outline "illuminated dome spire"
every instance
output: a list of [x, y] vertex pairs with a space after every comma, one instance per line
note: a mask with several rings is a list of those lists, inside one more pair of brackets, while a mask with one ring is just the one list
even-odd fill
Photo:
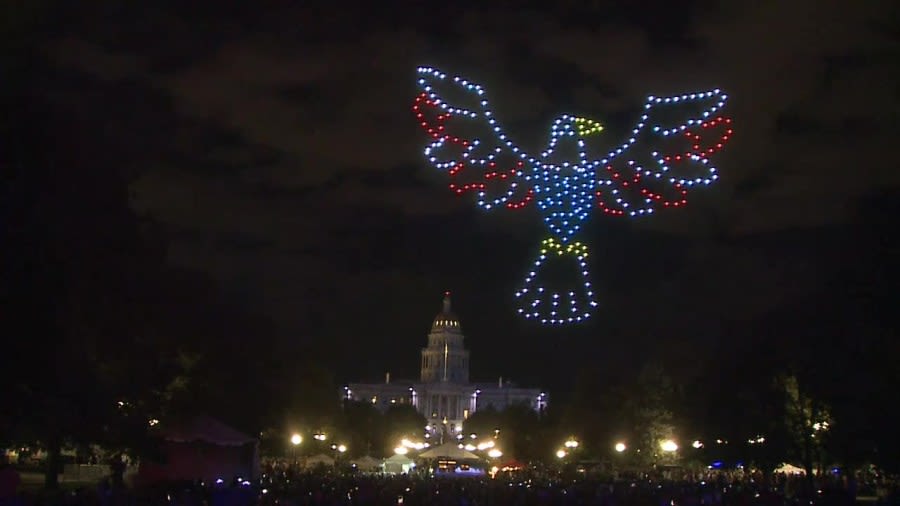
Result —
[[428, 335], [428, 345], [422, 349], [421, 381], [427, 383], [438, 382], [467, 383], [469, 375], [469, 353], [464, 346], [464, 336], [461, 330], [459, 320], [452, 310], [450, 292], [445, 292], [441, 311], [434, 319], [431, 330]]
[[446, 291], [444, 295], [443, 304], [443, 312], [448, 313], [452, 312], [451, 311], [451, 306], [450, 291]]
[[455, 314], [452, 312], [451, 303], [450, 292], [446, 291], [444, 295], [442, 310], [435, 318], [433, 324], [433, 330], [440, 329], [452, 329], [458, 331], [460, 326], [459, 321]]

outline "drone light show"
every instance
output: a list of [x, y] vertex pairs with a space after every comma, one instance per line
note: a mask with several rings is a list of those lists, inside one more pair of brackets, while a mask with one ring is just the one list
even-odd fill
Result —
[[[732, 119], [721, 114], [728, 97], [720, 88], [661, 97], [649, 96], [629, 135], [601, 151], [587, 147], [606, 132], [602, 122], [582, 115], [562, 114], [550, 124], [546, 148], [532, 155], [516, 144], [491, 111], [484, 87], [462, 77], [452, 76], [432, 67], [419, 67], [417, 85], [419, 91], [412, 108], [418, 122], [429, 138], [423, 152], [429, 163], [449, 176], [449, 188], [458, 195], [474, 194], [476, 205], [485, 210], [520, 210], [534, 203], [550, 235], [541, 242], [527, 275], [515, 294], [520, 316], [546, 324], [574, 324], [590, 318], [597, 304], [588, 269], [589, 248], [579, 235], [594, 210], [611, 217], [647, 217], [662, 209], [684, 207], [691, 190], [715, 183], [719, 174], [711, 159], [732, 138]], [[573, 273], [562, 286], [545, 274], [550, 266]]]

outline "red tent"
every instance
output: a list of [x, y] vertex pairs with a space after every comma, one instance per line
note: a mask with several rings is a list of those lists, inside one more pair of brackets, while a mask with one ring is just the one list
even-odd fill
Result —
[[503, 465], [498, 467], [502, 470], [516, 470], [523, 469], [526, 465], [515, 459], [511, 459], [506, 461]]
[[258, 441], [210, 417], [195, 417], [166, 424], [161, 424], [158, 433], [161, 438], [161, 463], [143, 459], [139, 466], [137, 481], [142, 484], [164, 481], [193, 480], [201, 479], [210, 483], [220, 478], [227, 482], [237, 477], [250, 480], [258, 476], [259, 472]]

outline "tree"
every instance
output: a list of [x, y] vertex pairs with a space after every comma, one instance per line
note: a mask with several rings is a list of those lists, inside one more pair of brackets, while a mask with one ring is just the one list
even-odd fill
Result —
[[541, 424], [537, 413], [528, 404], [518, 403], [507, 406], [500, 414], [499, 435], [502, 451], [511, 456], [515, 456], [521, 459], [528, 460], [541, 458], [538, 442], [541, 441]]
[[554, 438], [550, 433], [549, 427], [539, 415], [527, 403], [509, 405], [503, 411], [498, 411], [492, 406], [480, 409], [465, 421], [465, 434], [477, 434], [479, 441], [497, 436], [499, 449], [507, 455], [512, 456], [525, 460], [534, 460], [546, 458], [549, 447], [555, 443]]
[[[714, 461], [720, 461], [730, 466], [739, 462], [771, 471], [784, 462], [788, 444], [783, 422], [785, 405], [777, 384], [773, 380], [782, 366], [773, 359], [772, 348], [765, 343], [740, 338], [736, 331], [729, 340], [723, 340], [714, 353], [716, 357], [690, 387], [686, 396], [691, 402], [689, 417], [684, 426], [693, 428], [692, 436], [702, 441], [704, 447], [696, 451], [685, 450], [700, 459], [700, 464], [707, 465]], [[760, 335], [762, 331], [753, 328], [744, 330], [754, 335]]]
[[127, 186], [108, 158], [91, 156], [91, 149], [100, 147], [84, 136], [90, 129], [71, 116], [32, 96], [15, 110], [7, 110], [6, 118], [15, 122], [15, 128], [4, 128], [3, 164], [6, 168], [2, 222], [16, 225], [5, 228], [3, 259], [3, 324], [6, 335], [20, 335], [23, 328], [28, 334], [10, 343], [4, 366], [5, 400], [22, 411], [13, 415], [18, 423], [12, 428], [20, 438], [39, 438], [48, 450], [47, 486], [55, 487], [60, 447], [66, 438], [101, 439], [111, 423], [117, 421], [116, 406], [121, 399], [144, 406], [148, 392], [160, 391], [168, 383], [170, 368], [158, 360], [163, 350], [142, 307], [153, 286], [147, 283], [162, 269], [156, 247], [148, 247], [139, 218], [129, 209]]
[[471, 414], [464, 424], [464, 431], [468, 434], [474, 433], [481, 437], [486, 437], [494, 434], [494, 431], [500, 427], [501, 421], [501, 414], [492, 404], [486, 407], [478, 409], [475, 413]]
[[815, 398], [803, 389], [796, 376], [790, 375], [783, 375], [778, 380], [785, 404], [785, 425], [791, 438], [791, 448], [804, 467], [808, 478], [812, 479], [815, 464], [820, 466], [819, 471], [824, 464], [825, 452], [825, 444], [832, 421], [829, 408], [820, 400]]
[[[371, 403], [359, 401], [346, 400], [336, 424], [336, 430], [342, 437], [348, 440], [348, 444], [352, 452], [356, 454], [365, 453], [376, 451], [382, 454], [389, 454], [388, 447], [393, 448], [396, 443], [387, 441], [385, 437], [385, 418]], [[424, 424], [419, 425], [424, 428]]]
[[553, 446], [545, 451], [545, 455], [553, 455], [562, 440], [573, 435], [582, 438], [584, 454], [596, 456], [608, 455], [616, 441], [626, 436], [631, 432], [622, 416], [623, 405], [626, 396], [621, 377], [600, 374], [594, 369], [585, 369], [580, 372], [575, 383], [574, 391], [568, 400], [560, 399], [551, 403], [546, 424], [551, 427], [556, 427], [552, 434]]
[[418, 439], [417, 435], [421, 434], [427, 422], [426, 418], [416, 410], [413, 406], [408, 404], [404, 405], [391, 405], [384, 414], [384, 423], [385, 449], [389, 452], [395, 447], [396, 443], [404, 437]]
[[48, 451], [46, 486], [56, 487], [62, 443], [104, 442], [119, 446], [136, 444], [135, 431], [146, 432], [149, 416], [159, 412], [164, 393], [173, 391], [173, 379], [183, 371], [178, 347], [170, 340], [169, 327], [153, 309], [164, 291], [160, 280], [165, 278], [164, 249], [152, 223], [131, 211], [125, 167], [132, 162], [106, 134], [102, 108], [78, 109], [82, 101], [66, 99], [66, 93], [86, 83], [78, 77], [56, 70], [43, 54], [44, 35], [64, 25], [66, 11], [42, 2], [13, 2], [4, 5], [3, 29], [22, 28], [21, 33], [2, 38], [7, 44], [0, 53], [4, 67], [12, 71], [0, 83], [0, 106], [4, 112], [0, 122], [0, 218], [3, 247], [0, 281], [0, 328], [8, 337], [0, 366], [0, 396], [9, 408], [0, 418], [8, 440], [41, 443]]
[[630, 423], [635, 458], [644, 464], [664, 462], [671, 458], [671, 455], [660, 451], [660, 442], [676, 436], [675, 417], [673, 407], [677, 402], [680, 393], [661, 365], [654, 363], [648, 363], [640, 371], [633, 386], [625, 392], [623, 406], [623, 419]]

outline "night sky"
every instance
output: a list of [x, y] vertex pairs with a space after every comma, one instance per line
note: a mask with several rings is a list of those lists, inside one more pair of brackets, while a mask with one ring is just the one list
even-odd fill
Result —
[[[876, 282], [892, 259], [883, 242], [897, 227], [877, 211], [895, 200], [900, 174], [892, 149], [900, 131], [897, 79], [900, 62], [896, 2], [817, 0], [733, 2], [609, 1], [511, 2], [373, 2], [318, 8], [315, 2], [222, 2], [101, 2], [76, 14], [47, 45], [60, 75], [46, 89], [96, 119], [101, 137], [121, 155], [122, 167], [132, 177], [133, 207], [164, 225], [170, 263], [206, 274], [233, 305], [274, 321], [276, 336], [246, 336], [263, 350], [266, 338], [295, 343], [296, 357], [315, 356], [342, 382], [418, 375], [419, 352], [445, 290], [450, 290], [472, 354], [472, 378], [493, 381], [502, 376], [525, 384], [565, 390], [578, 370], [623, 374], [653, 355], [680, 366], [686, 375], [698, 364], [771, 339], [792, 339], [797, 332], [826, 333], [838, 323], [851, 328], [860, 311], [878, 312], [871, 299], [846, 292], [846, 279]], [[447, 190], [448, 178], [426, 164], [421, 152], [426, 140], [410, 112], [418, 65], [430, 65], [484, 84], [499, 121], [533, 152], [541, 146], [553, 118], [566, 111], [601, 120], [611, 147], [632, 127], [645, 97], [720, 87], [728, 91], [736, 134], [718, 161], [720, 182], [693, 193], [689, 207], [635, 220], [594, 215], [583, 235], [593, 251], [590, 266], [600, 306], [589, 323], [569, 328], [539, 326], [516, 317], [513, 293], [544, 233], [535, 210], [486, 212]]]

